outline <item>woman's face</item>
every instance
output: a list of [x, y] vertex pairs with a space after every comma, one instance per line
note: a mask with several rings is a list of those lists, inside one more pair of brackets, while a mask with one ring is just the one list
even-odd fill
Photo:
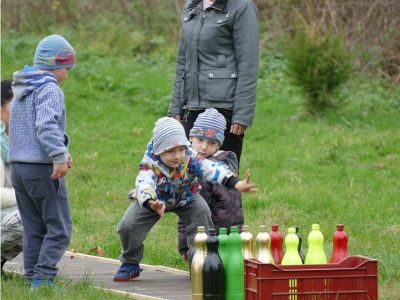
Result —
[[6, 133], [8, 133], [9, 122], [10, 116], [10, 105], [11, 101], [10, 101], [5, 104], [1, 106], [1, 122], [2, 120], [5, 124], [6, 128]]

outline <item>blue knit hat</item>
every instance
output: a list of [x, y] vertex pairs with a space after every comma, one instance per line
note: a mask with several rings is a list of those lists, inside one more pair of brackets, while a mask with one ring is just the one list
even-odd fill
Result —
[[75, 52], [73, 48], [67, 40], [61, 36], [56, 34], [51, 34], [53, 35], [48, 36], [39, 42], [34, 57], [34, 67], [38, 69], [43, 69], [48, 70], [57, 69], [70, 68], [74, 66], [76, 61]]
[[199, 114], [190, 132], [189, 137], [196, 137], [205, 138], [211, 140], [217, 140], [222, 146], [224, 139], [224, 134], [227, 124], [225, 119], [223, 115], [219, 113], [216, 109], [212, 108], [208, 108], [203, 113]]
[[153, 151], [155, 155], [159, 155], [164, 152], [175, 147], [179, 146], [183, 146], [187, 147], [188, 143], [186, 136], [185, 131], [181, 123], [175, 119], [170, 117], [161, 117], [155, 124], [153, 131], [153, 135], [152, 139], [153, 145]]

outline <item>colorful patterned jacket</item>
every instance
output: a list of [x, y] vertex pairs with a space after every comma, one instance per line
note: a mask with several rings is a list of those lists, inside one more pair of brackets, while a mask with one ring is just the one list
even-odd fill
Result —
[[[235, 175], [223, 163], [210, 161], [211, 160], [197, 158], [196, 153], [191, 147], [189, 141], [186, 153], [186, 158], [182, 164], [177, 168], [170, 168], [161, 161], [160, 156], [154, 154], [151, 141], [148, 145], [147, 150], [140, 164], [139, 169], [140, 170], [135, 183], [136, 189], [131, 192], [129, 196], [133, 200], [137, 199], [142, 207], [148, 200], [154, 199], [158, 199], [165, 202], [167, 208], [179, 207], [185, 205], [194, 199], [195, 195], [199, 192], [199, 178], [204, 181], [224, 185], [228, 184], [228, 179]], [[236, 183], [236, 181], [229, 180], [230, 183]]]

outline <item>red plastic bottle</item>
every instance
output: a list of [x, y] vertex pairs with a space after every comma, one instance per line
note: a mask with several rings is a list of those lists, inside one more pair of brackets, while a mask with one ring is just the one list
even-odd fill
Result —
[[348, 237], [344, 230], [344, 225], [342, 224], [338, 224], [337, 227], [335, 234], [334, 232], [333, 241], [333, 248], [332, 255], [329, 261], [331, 263], [337, 263], [349, 256], [347, 245], [348, 245]]
[[283, 258], [283, 237], [280, 231], [279, 230], [279, 225], [277, 224], [273, 224], [272, 227], [272, 231], [270, 232], [271, 242], [270, 250], [275, 263], [276, 264], [281, 264], [281, 262]]

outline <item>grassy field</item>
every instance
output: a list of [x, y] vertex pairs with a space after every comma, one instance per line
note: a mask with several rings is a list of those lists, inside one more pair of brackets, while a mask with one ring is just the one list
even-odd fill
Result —
[[[395, 245], [400, 245], [400, 134], [399, 130], [400, 88], [378, 79], [357, 74], [334, 96], [340, 104], [337, 109], [312, 117], [305, 115], [302, 104], [304, 99], [300, 91], [290, 83], [284, 72], [284, 62], [279, 50], [262, 49], [262, 61], [260, 71], [255, 122], [246, 135], [241, 164], [241, 175], [248, 168], [252, 169], [253, 179], [261, 191], [255, 195], [244, 194], [245, 223], [252, 225], [252, 233], [256, 234], [258, 225], [280, 224], [282, 233], [291, 225], [298, 225], [305, 241], [313, 223], [319, 223], [325, 238], [325, 253], [330, 256], [332, 248], [332, 237], [337, 223], [343, 223], [349, 238], [350, 254], [365, 255], [379, 260], [379, 284], [381, 299], [395, 299], [400, 292], [400, 254]], [[67, 99], [68, 131], [72, 141], [70, 151], [74, 159], [74, 165], [68, 176], [69, 191], [74, 225], [72, 241], [69, 248], [84, 253], [99, 245], [107, 257], [118, 258], [120, 246], [115, 227], [129, 204], [127, 193], [133, 187], [139, 161], [151, 136], [151, 130], [156, 119], [165, 115], [169, 102], [175, 65], [175, 50], [170, 48], [147, 55], [110, 55], [101, 48], [91, 47], [90, 42], [81, 41], [74, 44], [78, 54], [78, 65], [70, 73], [70, 78], [62, 84]], [[169, 214], [154, 227], [146, 241], [143, 262], [187, 269], [177, 250], [176, 215]], [[14, 71], [31, 62], [36, 44], [40, 37], [25, 37], [9, 36], [2, 39], [2, 78], [10, 77]]]
[[7, 273], [4, 278], [2, 276], [2, 284], [1, 293], [2, 299], [13, 300], [29, 299], [30, 300], [40, 300], [44, 299], [49, 300], [53, 299], [56, 300], [62, 300], [66, 299], [71, 300], [113, 300], [132, 299], [127, 296], [117, 295], [111, 293], [111, 292], [96, 288], [93, 287], [91, 278], [89, 276], [76, 283], [67, 278], [59, 277], [56, 281], [56, 288], [42, 287], [40, 289], [34, 290], [30, 289], [25, 280], [22, 276], [14, 273]]

